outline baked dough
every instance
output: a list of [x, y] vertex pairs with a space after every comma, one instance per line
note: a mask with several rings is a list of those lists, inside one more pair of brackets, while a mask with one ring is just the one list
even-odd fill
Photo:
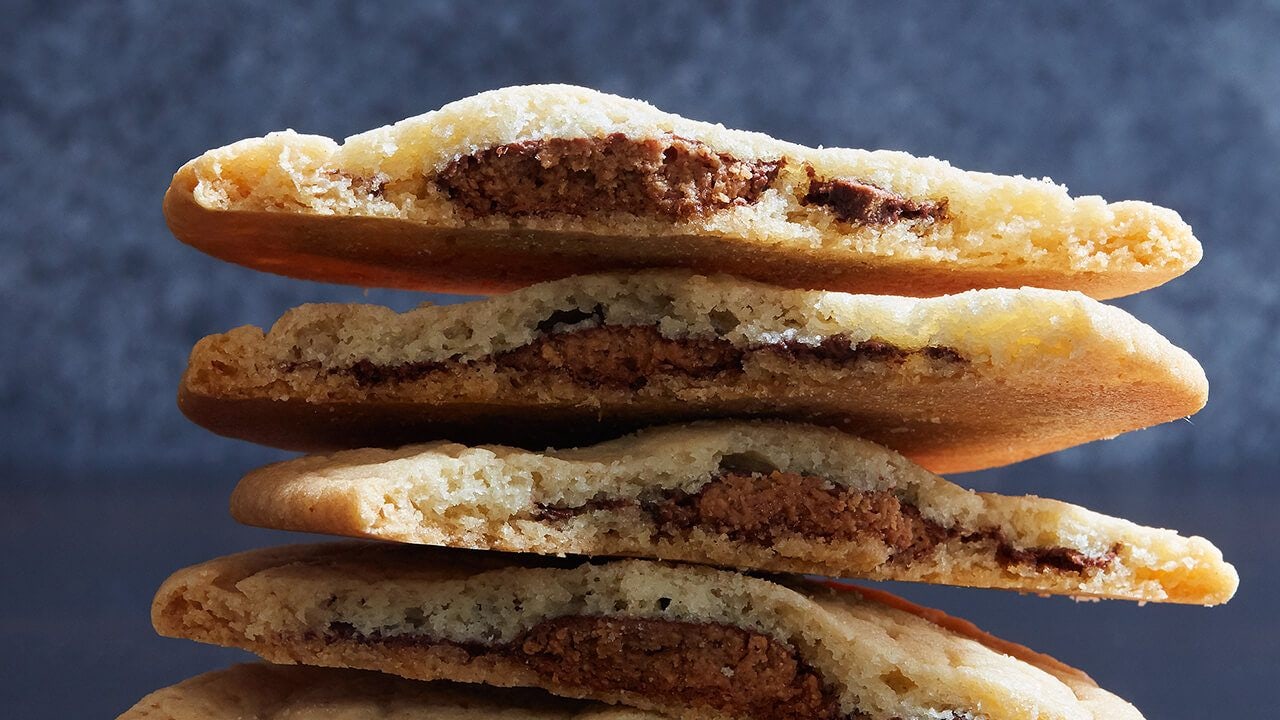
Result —
[[768, 417], [830, 425], [892, 448], [937, 473], [996, 466], [1190, 415], [1204, 405], [1207, 383], [1196, 360], [1126, 313], [1070, 291], [992, 289], [926, 299], [791, 290], [722, 276], [709, 278], [676, 271], [649, 272], [573, 277], [466, 304], [425, 307], [402, 314], [370, 305], [310, 305], [291, 310], [267, 333], [252, 326], [205, 338], [195, 347], [181, 385], [180, 405], [190, 419], [218, 433], [290, 449], [314, 450], [397, 445], [436, 439], [537, 448], [591, 443], [647, 426], [709, 418]]
[[116, 720], [662, 720], [661, 716], [644, 711], [560, 698], [536, 691], [412, 681], [385, 674], [365, 671], [252, 663], [206, 673], [149, 694]]
[[1096, 196], [1072, 198], [1064, 187], [1042, 180], [961, 171], [942, 161], [897, 152], [810, 148], [664, 113], [645, 103], [562, 84], [499, 89], [462, 100], [433, 112], [351, 137], [343, 142], [286, 130], [209, 151], [184, 165], [174, 177], [163, 206], [171, 229], [182, 240], [219, 258], [279, 274], [331, 282], [459, 292], [493, 292], [578, 274], [650, 267], [682, 267], [705, 273], [727, 273], [794, 287], [911, 295], [935, 295], [982, 287], [1031, 286], [1079, 290], [1101, 299], [1158, 286], [1198, 263], [1202, 247], [1176, 212], [1141, 202], [1108, 203]]
[[623, 439], [574, 450], [531, 452], [498, 446], [469, 447], [441, 441], [393, 450], [365, 449], [285, 461], [249, 473], [232, 493], [231, 512], [240, 522], [270, 528], [444, 546], [518, 552], [641, 557], [711, 564], [732, 568], [1010, 589], [1024, 592], [1215, 605], [1231, 598], [1239, 578], [1217, 548], [1202, 538], [1137, 525], [1054, 500], [970, 492], [918, 467], [894, 452], [834, 430], [802, 425], [726, 421], [651, 429]]
[[1030, 650], [986, 636], [966, 623], [874, 591], [835, 588], [794, 579], [790, 586], [708, 567], [629, 560], [598, 563], [398, 545], [357, 543], [262, 549], [214, 560], [176, 573], [161, 586], [153, 606], [152, 619], [160, 634], [246, 649], [274, 662], [373, 669], [410, 678], [539, 687], [560, 695], [621, 703], [686, 719], [758, 718], [762, 720], [908, 719], [983, 718], [990, 720], [1116, 720], [1142, 717], [1132, 706], [1097, 687], [1086, 675]]

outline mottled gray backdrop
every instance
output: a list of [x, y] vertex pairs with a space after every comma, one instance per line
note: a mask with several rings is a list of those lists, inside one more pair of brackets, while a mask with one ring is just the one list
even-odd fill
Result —
[[[1273, 529], [1280, 381], [1280, 283], [1275, 278], [1280, 207], [1280, 2], [1120, 3], [352, 3], [4, 2], [0, 11], [0, 314], [5, 340], [0, 346], [0, 497], [6, 553], [0, 639], [23, 650], [0, 660], [0, 687], [34, 717], [112, 716], [150, 687], [240, 656], [151, 637], [145, 602], [166, 571], [212, 554], [285, 539], [285, 535], [237, 529], [224, 514], [225, 495], [240, 472], [280, 454], [208, 435], [181, 419], [172, 396], [188, 350], [198, 337], [244, 323], [264, 324], [297, 302], [365, 298], [358, 289], [286, 280], [215, 262], [170, 238], [160, 214], [161, 195], [174, 169], [205, 149], [284, 127], [340, 137], [428, 110], [477, 91], [521, 83], [566, 81], [648, 100], [666, 110], [810, 144], [895, 148], [944, 158], [963, 168], [1051, 177], [1080, 194], [1142, 199], [1175, 208], [1193, 225], [1206, 250], [1200, 267], [1164, 287], [1120, 303], [1201, 359], [1211, 380], [1211, 404], [1192, 419], [961, 480], [989, 488], [1035, 491], [1215, 538], [1242, 570], [1242, 596], [1222, 609], [1073, 605], [990, 592], [909, 588], [909, 592], [1082, 665], [1155, 717], [1225, 716], [1260, 709], [1280, 673], [1280, 640], [1266, 608], [1277, 584]], [[406, 308], [424, 297], [374, 290], [366, 297]]]

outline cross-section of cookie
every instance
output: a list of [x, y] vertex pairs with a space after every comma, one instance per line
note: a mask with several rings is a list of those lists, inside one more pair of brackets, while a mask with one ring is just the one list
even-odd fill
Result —
[[270, 272], [332, 282], [466, 292], [505, 290], [572, 275], [649, 267], [681, 267], [708, 274], [720, 272], [795, 287], [925, 296], [978, 288], [1031, 286], [1079, 290], [1103, 299], [1157, 286], [1197, 264], [1202, 248], [1176, 212], [1141, 202], [1108, 203], [1097, 197], [1071, 197], [1064, 187], [1042, 180], [961, 171], [942, 161], [897, 152], [810, 148], [662, 112], [645, 103], [569, 86], [529, 86], [492, 91], [338, 142], [287, 130], [209, 151], [179, 169], [165, 198], [165, 214], [178, 238], [217, 257]]
[[147, 695], [116, 720], [664, 720], [662, 715], [630, 708], [558, 697], [536, 690], [408, 680], [387, 674], [356, 670], [253, 663], [206, 673]]
[[1051, 659], [983, 634], [971, 625], [881, 593], [788, 580], [786, 584], [705, 567], [634, 560], [599, 562], [385, 544], [354, 543], [259, 550], [215, 560], [176, 573], [161, 586], [153, 606], [152, 619], [160, 634], [245, 649], [275, 662], [377, 670], [419, 680], [447, 680], [540, 688], [558, 695], [622, 704], [688, 720], [867, 720], [961, 718], [1016, 720], [1141, 718], [1132, 706], [1097, 687], [1088, 677]]
[[390, 450], [365, 449], [286, 461], [249, 473], [232, 494], [232, 514], [243, 523], [278, 529], [487, 550], [596, 556], [627, 556], [711, 564], [730, 568], [1010, 589], [1021, 592], [1214, 605], [1230, 599], [1238, 583], [1237, 573], [1207, 540], [1134, 524], [1054, 500], [970, 492], [920, 468], [894, 452], [832, 429], [774, 423], [717, 422], [651, 429], [626, 438], [574, 450], [531, 452], [505, 447], [437, 443]]
[[1204, 404], [1207, 388], [1202, 369], [1190, 356], [1126, 313], [1070, 291], [992, 289], [927, 299], [790, 290], [721, 276], [708, 278], [672, 270], [574, 277], [466, 304], [424, 307], [403, 314], [368, 305], [310, 305], [288, 312], [268, 333], [249, 327], [206, 338], [195, 347], [180, 390], [180, 404], [189, 418], [218, 433], [286, 448], [312, 450], [399, 445], [436, 439], [537, 448], [573, 446], [621, 436], [642, 427], [710, 418], [775, 418], [834, 426], [899, 451], [937, 473], [999, 465], [1193, 414]]

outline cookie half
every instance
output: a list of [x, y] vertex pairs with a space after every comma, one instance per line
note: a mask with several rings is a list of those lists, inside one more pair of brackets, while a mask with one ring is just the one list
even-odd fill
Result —
[[222, 670], [206, 673], [149, 694], [116, 720], [661, 720], [661, 716], [649, 712], [557, 697], [533, 690], [498, 688], [446, 683], [425, 683], [374, 672], [288, 665], [242, 664]]
[[1130, 705], [1102, 690], [1081, 673], [1021, 647], [995, 640], [962, 622], [874, 591], [842, 590], [798, 580], [791, 586], [707, 567], [628, 559], [602, 563], [397, 545], [354, 543], [255, 550], [179, 571], [162, 585], [153, 606], [152, 619], [160, 634], [246, 649], [274, 662], [371, 669], [411, 678], [539, 687], [556, 694], [619, 703], [686, 719], [721, 718], [784, 720], [971, 718], [1019, 720], [1140, 718]]
[[647, 557], [746, 569], [1011, 589], [1025, 592], [1211, 605], [1229, 600], [1239, 579], [1217, 548], [1202, 538], [1137, 525], [1054, 500], [970, 492], [918, 467], [892, 451], [827, 428], [773, 423], [723, 422], [655, 429], [593, 447], [537, 453], [497, 446], [468, 447], [444, 442], [389, 450], [366, 449], [286, 461], [251, 472], [232, 494], [231, 513], [241, 522], [271, 528], [443, 546], [534, 553]]
[[642, 427], [707, 418], [767, 417], [835, 426], [901, 452], [934, 472], [960, 471], [1000, 465], [1192, 414], [1206, 402], [1207, 386], [1203, 371], [1191, 357], [1130, 315], [1076, 293], [1035, 289], [979, 291], [926, 299], [790, 290], [721, 276], [708, 278], [671, 270], [575, 277], [465, 304], [425, 307], [402, 314], [369, 305], [307, 305], [288, 312], [268, 333], [249, 326], [204, 339], [195, 347], [181, 385], [180, 404], [190, 419], [218, 433], [285, 448], [309, 450], [398, 445], [434, 439], [531, 447], [568, 446], [613, 438]]
[[349, 138], [344, 142], [286, 131], [212, 150], [184, 165], [174, 177], [163, 204], [170, 227], [178, 238], [219, 258], [275, 273], [332, 282], [462, 292], [493, 292], [578, 274], [650, 267], [683, 267], [707, 274], [728, 273], [787, 286], [889, 294], [934, 295], [982, 287], [1031, 286], [1079, 290], [1102, 299], [1158, 286], [1198, 263], [1202, 247], [1176, 212], [1141, 202], [1108, 203], [1096, 196], [1074, 198], [1050, 181], [961, 171], [942, 161], [897, 152], [805, 147], [661, 112], [648, 104], [566, 85], [503, 88], [458, 101], [439, 110]]

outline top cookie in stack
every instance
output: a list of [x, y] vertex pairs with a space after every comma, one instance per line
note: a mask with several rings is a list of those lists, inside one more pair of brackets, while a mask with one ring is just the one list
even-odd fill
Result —
[[331, 282], [455, 292], [493, 292], [579, 274], [673, 265], [705, 274], [725, 273], [789, 287], [924, 296], [988, 287], [1075, 289], [1102, 300], [1152, 288], [1186, 271], [1200, 260], [1201, 247], [1177, 213], [1142, 202], [1107, 203], [1097, 197], [1074, 198], [1052, 182], [958, 170], [945, 162], [888, 151], [814, 149], [665, 113], [645, 103], [569, 86], [529, 86], [482, 93], [427, 114], [351, 137], [340, 145], [328, 138], [282, 131], [208, 152], [179, 170], [165, 198], [165, 215], [178, 238], [220, 258], [284, 275]]
[[[513, 291], [477, 302], [398, 313], [367, 305], [311, 305], [290, 311], [268, 332], [248, 327], [203, 339], [193, 352], [179, 395], [188, 417], [221, 434], [292, 449], [345, 451], [293, 460], [252, 473], [236, 491], [232, 513], [245, 523], [392, 542], [252, 551], [178, 572], [159, 591], [152, 616], [162, 634], [248, 649], [272, 661], [378, 670], [412, 678], [526, 686], [693, 720], [804, 718], [1016, 719], [1141, 717], [1078, 671], [887, 595], [806, 581], [784, 572], [917, 581], [1055, 594], [1211, 605], [1231, 599], [1238, 576], [1211, 544], [1048, 500], [973, 494], [928, 472], [988, 468], [1189, 415], [1204, 405], [1208, 386], [1196, 360], [1126, 313], [1096, 301], [1156, 286], [1196, 264], [1201, 248], [1175, 213], [1143, 203], [1074, 199], [1052, 183], [966, 172], [901, 153], [811, 149], [662, 113], [645, 104], [563, 85], [498, 90], [345, 141], [281, 132], [211, 151], [182, 167], [165, 197], [166, 216], [179, 238], [224, 259], [291, 276], [348, 283], [452, 291]], [[164, 697], [193, 698], [193, 684]], [[641, 559], [563, 559], [564, 554]]]

